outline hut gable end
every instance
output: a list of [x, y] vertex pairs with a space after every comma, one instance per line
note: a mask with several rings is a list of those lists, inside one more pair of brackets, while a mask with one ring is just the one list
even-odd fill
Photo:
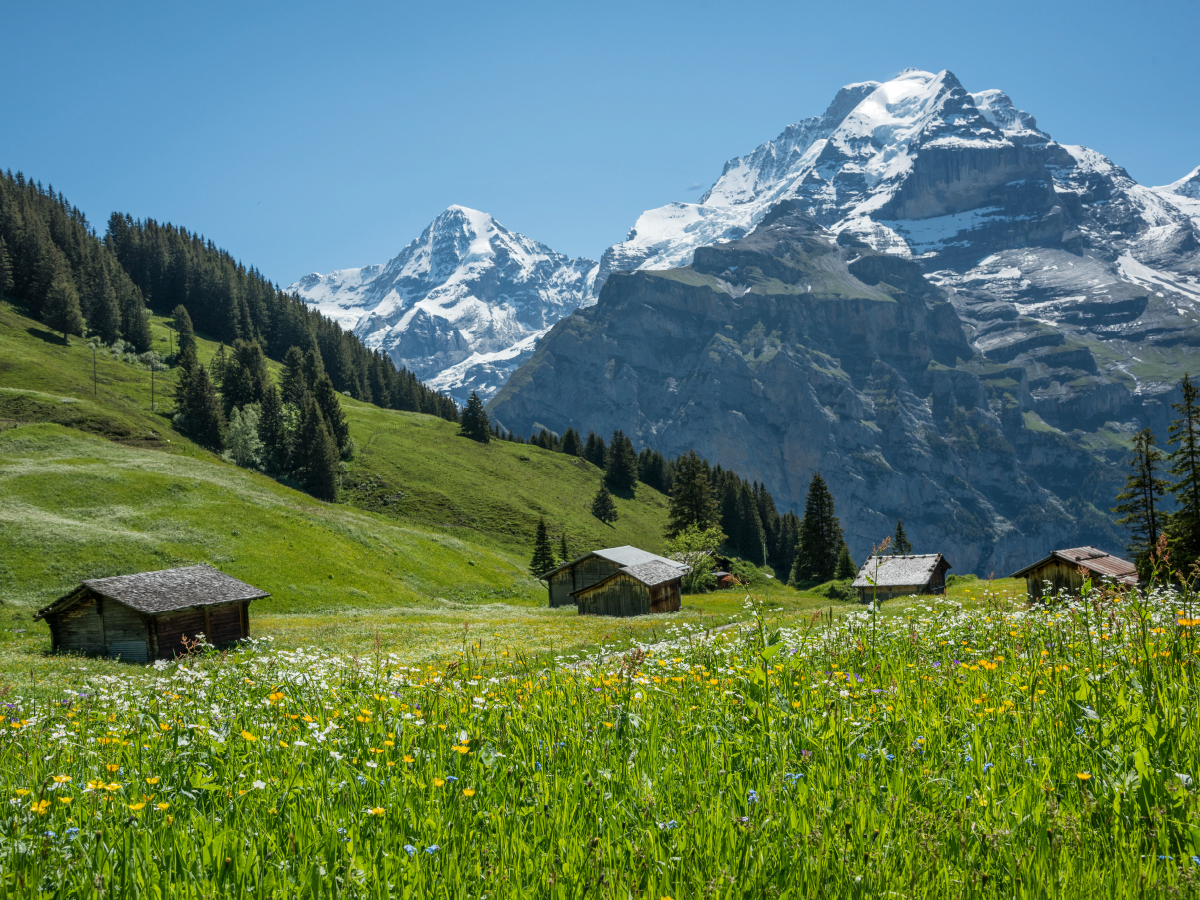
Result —
[[188, 642], [203, 633], [209, 643], [218, 644], [244, 638], [249, 632], [248, 603], [270, 595], [204, 564], [176, 569], [84, 581], [78, 588], [37, 612], [34, 618], [44, 618], [50, 627], [53, 649], [114, 657], [142, 663], [157, 658], [169, 659], [186, 651]]

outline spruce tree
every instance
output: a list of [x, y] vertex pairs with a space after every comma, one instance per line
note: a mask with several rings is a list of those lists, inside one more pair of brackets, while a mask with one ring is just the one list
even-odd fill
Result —
[[329, 376], [323, 372], [318, 377], [313, 390], [313, 396], [322, 414], [330, 434], [334, 441], [339, 455], [345, 459], [351, 446], [350, 441], [349, 425], [341, 408], [337, 393]]
[[176, 333], [176, 364], [189, 370], [198, 359], [194, 328], [189, 312], [181, 303], [173, 311], [173, 321]]
[[[214, 382], [221, 390], [224, 396], [224, 381], [229, 361], [225, 343], [221, 343], [217, 351], [213, 356], [209, 364], [210, 374]], [[226, 408], [227, 414], [233, 406], [239, 406], [244, 404], [228, 404]]]
[[331, 501], [337, 500], [338, 486], [338, 455], [336, 443], [331, 435], [315, 399], [310, 395], [306, 395], [300, 415], [296, 445], [296, 474], [308, 492], [319, 499]]
[[263, 466], [268, 473], [275, 474], [287, 471], [290, 454], [290, 443], [284, 406], [281, 401], [278, 388], [271, 384], [264, 395], [258, 425], [258, 433], [263, 446], [262, 456]]
[[606, 468], [607, 450], [603, 439], [599, 437], [590, 431], [583, 452], [583, 458], [602, 469]]
[[913, 547], [906, 534], [903, 525], [902, 520], [898, 520], [896, 526], [895, 532], [890, 548], [892, 555], [911, 555], [913, 552]]
[[47, 293], [43, 309], [45, 322], [52, 329], [62, 333], [64, 341], [68, 340], [68, 334], [82, 335], [86, 329], [85, 322], [82, 314], [78, 292], [71, 277], [64, 272], [60, 272], [54, 278]]
[[1151, 552], [1156, 549], [1163, 522], [1159, 507], [1167, 482], [1157, 475], [1163, 460], [1162, 454], [1154, 445], [1154, 435], [1148, 428], [1136, 433], [1133, 442], [1133, 456], [1130, 462], [1131, 471], [1126, 480], [1125, 489], [1117, 495], [1118, 505], [1111, 510], [1122, 515], [1115, 522], [1129, 528], [1131, 539], [1127, 547], [1143, 577], [1149, 574]]
[[463, 412], [459, 435], [464, 436], [481, 443], [486, 444], [490, 441], [489, 421], [484, 406], [477, 393], [473, 391]]
[[567, 542], [565, 531], [561, 535], [560, 539], [559, 556], [559, 562], [562, 563], [569, 562], [571, 559], [569, 548]]
[[1185, 571], [1200, 558], [1200, 405], [1198, 401], [1200, 390], [1186, 372], [1180, 383], [1182, 402], [1171, 405], [1181, 416], [1170, 424], [1168, 444], [1175, 446], [1169, 455], [1170, 472], [1177, 480], [1168, 488], [1176, 499], [1177, 509], [1170, 515], [1167, 527], [1171, 546], [1178, 568]]
[[738, 522], [739, 528], [738, 543], [741, 554], [756, 565], [766, 565], [766, 540], [764, 530], [758, 512], [757, 506], [750, 488], [746, 483], [742, 482], [738, 490]]
[[4, 299], [13, 289], [15, 284], [13, 274], [13, 269], [12, 264], [5, 241], [0, 236], [0, 300]]
[[561, 449], [564, 454], [577, 457], [581, 456], [583, 450], [578, 432], [573, 427], [569, 427], [563, 436]]
[[535, 545], [529, 568], [529, 572], [532, 577], [538, 578], [556, 567], [554, 553], [548, 535], [545, 519], [541, 517], [536, 532]]
[[676, 459], [674, 475], [670, 498], [667, 536], [673, 538], [688, 527], [694, 525], [702, 531], [718, 524], [719, 513], [707, 465], [693, 450]]
[[602, 480], [598, 491], [593, 500], [591, 512], [595, 517], [606, 523], [615, 522], [618, 518], [618, 514], [614, 500], [608, 489], [606, 483]]
[[226, 423], [222, 407], [218, 399], [216, 390], [205, 367], [197, 363], [194, 370], [189, 371], [184, 387], [183, 410], [177, 405], [175, 423], [178, 428], [202, 446], [219, 452], [224, 445]]
[[605, 480], [612, 489], [620, 491], [633, 491], [637, 483], [637, 456], [631, 443], [621, 430], [615, 430], [608, 449], [605, 470]]
[[280, 387], [282, 402], [293, 404], [300, 408], [304, 395], [309, 389], [304, 376], [304, 357], [302, 352], [297, 346], [291, 346], [285, 354], [283, 372]]
[[834, 578], [838, 580], [854, 579], [857, 574], [857, 568], [849, 552], [847, 545], [843, 544], [837, 560]]
[[103, 266], [97, 266], [89, 288], [89, 299], [86, 316], [90, 332], [99, 336], [103, 342], [110, 345], [122, 336], [121, 310], [116, 294]]
[[819, 472], [815, 472], [807, 493], [805, 511], [800, 523], [798, 544], [793, 569], [797, 585], [818, 584], [832, 579], [836, 570], [838, 557], [844, 542], [842, 529], [836, 516], [834, 502], [826, 484]]

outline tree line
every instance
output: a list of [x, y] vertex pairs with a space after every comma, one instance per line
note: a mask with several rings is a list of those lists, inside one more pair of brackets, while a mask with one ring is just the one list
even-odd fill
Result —
[[267, 356], [281, 360], [290, 346], [316, 353], [335, 390], [383, 407], [433, 414], [457, 423], [460, 412], [451, 398], [430, 389], [404, 368], [398, 370], [387, 355], [367, 349], [358, 338], [293, 295], [279, 290], [253, 267], [248, 268], [200, 236], [182, 228], [114, 213], [101, 239], [82, 212], [52, 188], [9, 171], [0, 175], [0, 297], [21, 306], [29, 315], [66, 336], [89, 334], [110, 345], [120, 339], [140, 352], [151, 350], [150, 309], [167, 316], [182, 304], [199, 332], [230, 345], [238, 340], [255, 342]]

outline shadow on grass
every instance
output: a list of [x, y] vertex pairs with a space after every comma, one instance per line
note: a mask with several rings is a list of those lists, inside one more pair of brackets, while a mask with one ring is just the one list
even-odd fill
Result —
[[29, 327], [25, 331], [32, 336], [39, 338], [45, 342], [62, 346], [69, 346], [69, 342], [67, 338], [44, 329], [33, 327]]

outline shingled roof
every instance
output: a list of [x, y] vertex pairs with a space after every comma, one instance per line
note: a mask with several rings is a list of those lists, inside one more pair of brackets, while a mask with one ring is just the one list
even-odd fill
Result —
[[82, 598], [84, 588], [143, 613], [152, 615], [186, 608], [265, 598], [269, 594], [205, 564], [193, 566], [84, 581], [81, 586], [35, 614], [36, 619], [65, 607]]
[[940, 554], [931, 554], [896, 556], [869, 557], [860, 570], [851, 587], [857, 588], [884, 587], [911, 587], [924, 585], [931, 580], [940, 562], [945, 562], [946, 567], [950, 569], [950, 564]]
[[674, 568], [677, 572], [688, 569], [688, 565], [627, 545], [618, 547], [601, 549], [588, 552], [569, 562], [565, 562], [541, 575], [540, 579], [545, 580], [555, 573], [575, 565], [593, 556], [597, 556], [618, 564], [624, 567], [633, 567], [650, 562], [656, 561]]
[[627, 575], [649, 587], [654, 587], [660, 584], [681, 578], [685, 570], [679, 568], [677, 563], [669, 564], [655, 559], [632, 566], [623, 567], [597, 583], [573, 592], [571, 596], [575, 596], [595, 589], [621, 574]]
[[1136, 584], [1138, 580], [1137, 568], [1133, 563], [1091, 546], [1054, 550], [1049, 556], [1018, 571], [1011, 576], [1015, 578], [1026, 577], [1028, 573], [1054, 560], [1059, 560], [1070, 565], [1082, 567], [1102, 577], [1110, 577], [1121, 583]]

